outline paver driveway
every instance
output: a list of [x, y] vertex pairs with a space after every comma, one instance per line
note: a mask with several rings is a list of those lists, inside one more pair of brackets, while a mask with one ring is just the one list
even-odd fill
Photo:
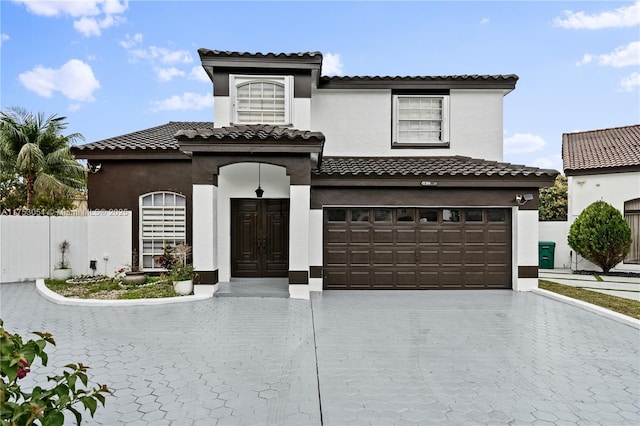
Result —
[[67, 362], [81, 361], [91, 366], [91, 378], [109, 384], [115, 394], [88, 424], [290, 424], [294, 425], [393, 424], [640, 424], [640, 333], [634, 328], [534, 294], [507, 291], [399, 292], [327, 292], [312, 295], [312, 301], [259, 298], [216, 298], [205, 301], [160, 306], [128, 307], [80, 307], [56, 305], [38, 296], [32, 284], [0, 285], [0, 314], [8, 330], [26, 335], [30, 329], [52, 332], [59, 346], [51, 352], [49, 368], [36, 367], [26, 380], [39, 380]]

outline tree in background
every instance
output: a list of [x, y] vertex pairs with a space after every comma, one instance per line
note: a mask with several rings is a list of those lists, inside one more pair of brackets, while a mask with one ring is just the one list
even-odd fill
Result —
[[539, 191], [539, 221], [567, 221], [568, 203], [568, 187], [567, 178], [562, 175], [558, 175], [556, 178], [553, 186], [546, 188], [541, 188]]
[[631, 230], [620, 211], [604, 201], [597, 201], [586, 207], [571, 226], [568, 237], [568, 242], [571, 248], [586, 259], [602, 268], [604, 273], [608, 272], [625, 258], [629, 251], [631, 243]]
[[84, 139], [80, 133], [61, 135], [67, 126], [66, 117], [59, 117], [54, 114], [47, 118], [41, 113], [35, 115], [20, 107], [12, 107], [0, 113], [0, 166], [2, 182], [0, 186], [2, 190], [0, 201], [5, 203], [5, 196], [14, 201], [20, 200], [20, 191], [26, 193], [25, 202], [28, 209], [35, 207], [37, 199], [44, 204], [53, 206], [60, 205], [68, 205], [71, 197], [85, 190], [86, 186], [86, 172], [84, 167], [76, 161], [69, 148], [77, 141]]

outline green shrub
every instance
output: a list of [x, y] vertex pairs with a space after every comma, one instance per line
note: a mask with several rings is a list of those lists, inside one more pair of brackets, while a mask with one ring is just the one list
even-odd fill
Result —
[[571, 225], [568, 237], [568, 242], [571, 248], [586, 259], [602, 268], [604, 273], [608, 272], [625, 258], [629, 251], [631, 243], [631, 229], [619, 211], [609, 204], [603, 201], [597, 201], [588, 206]]
[[8, 333], [3, 326], [3, 322], [0, 318], [0, 425], [23, 426], [34, 424], [57, 426], [65, 423], [64, 411], [70, 411], [75, 417], [76, 423], [80, 425], [82, 417], [79, 409], [84, 408], [93, 416], [97, 408], [99, 401], [104, 407], [106, 394], [111, 394], [106, 385], [99, 385], [91, 390], [84, 389], [88, 384], [87, 367], [81, 363], [66, 365], [62, 374], [48, 377], [48, 381], [53, 383], [53, 387], [47, 388], [35, 386], [30, 393], [22, 390], [19, 381], [30, 373], [36, 359], [40, 359], [42, 365], [47, 366], [48, 357], [44, 349], [47, 344], [56, 345], [50, 333], [33, 332], [41, 339], [24, 342], [20, 335]]

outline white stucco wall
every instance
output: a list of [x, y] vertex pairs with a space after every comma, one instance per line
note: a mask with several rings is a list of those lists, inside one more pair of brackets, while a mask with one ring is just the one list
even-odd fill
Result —
[[217, 269], [216, 228], [216, 224], [217, 188], [212, 185], [201, 185], [193, 185], [193, 228], [192, 239], [193, 253], [192, 251], [194, 269], [202, 271], [213, 271]]
[[132, 262], [132, 213], [128, 211], [117, 211], [112, 214], [109, 212], [105, 215], [98, 211], [87, 217], [87, 243], [86, 247], [87, 257], [86, 265], [80, 272], [74, 267], [74, 274], [85, 273], [90, 273], [88, 260], [97, 260], [97, 267], [96, 274], [104, 274], [113, 276], [117, 270], [127, 265], [131, 266]]
[[[318, 209], [310, 210], [309, 219], [309, 264], [312, 266], [323, 266], [323, 210]], [[310, 278], [309, 285], [309, 291], [322, 291], [323, 287], [323, 282], [322, 278]]]
[[[255, 190], [258, 185], [258, 163], [237, 163], [221, 167], [218, 178], [217, 219], [217, 238], [219, 282], [228, 282], [231, 276], [231, 198], [256, 198]], [[260, 168], [261, 186], [265, 192], [262, 198], [289, 198], [289, 191], [290, 179], [284, 167], [262, 163]]]
[[538, 287], [538, 278], [518, 278], [518, 266], [538, 266], [538, 210], [516, 210], [513, 216], [515, 219], [513, 238], [513, 244], [515, 257], [513, 262], [514, 270], [514, 281], [513, 289], [517, 291], [529, 291], [534, 288]]
[[612, 205], [623, 213], [624, 211], [624, 202], [630, 200], [640, 197], [640, 172], [632, 173], [618, 173], [568, 177], [568, 206], [569, 212], [568, 219], [571, 223], [589, 205], [594, 202], [602, 200]]
[[[572, 256], [571, 254], [572, 250], [568, 244], [567, 239], [570, 224], [566, 221], [555, 221], [553, 222], [539, 222], [539, 241], [550, 241], [555, 243], [554, 258], [554, 268], [559, 269], [571, 269], [571, 264]], [[574, 252], [573, 257], [575, 263], [575, 254]]]
[[316, 90], [312, 93], [311, 112], [311, 130], [323, 132], [326, 138], [324, 150], [324, 156], [378, 156], [459, 155], [502, 161], [503, 129], [503, 92], [498, 90], [452, 90], [450, 97], [450, 116], [449, 121], [450, 149], [391, 149], [392, 127], [392, 96], [390, 90], [330, 90]]

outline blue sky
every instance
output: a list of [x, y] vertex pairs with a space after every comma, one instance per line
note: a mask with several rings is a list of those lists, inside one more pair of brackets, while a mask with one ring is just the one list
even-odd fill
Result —
[[287, 52], [321, 51], [324, 55], [323, 73], [335, 75], [400, 75], [517, 74], [520, 78], [515, 90], [505, 97], [504, 121], [505, 161], [561, 170], [561, 133], [640, 124], [640, 1], [536, 2], [451, 2], [255, 2], [92, 0], [74, 1], [36, 0], [0, 0], [1, 75], [0, 108], [20, 106], [34, 112], [67, 116], [69, 124], [68, 132], [79, 132], [90, 142], [174, 121], [211, 121], [213, 117], [212, 86], [200, 68], [197, 48], [254, 52]]

